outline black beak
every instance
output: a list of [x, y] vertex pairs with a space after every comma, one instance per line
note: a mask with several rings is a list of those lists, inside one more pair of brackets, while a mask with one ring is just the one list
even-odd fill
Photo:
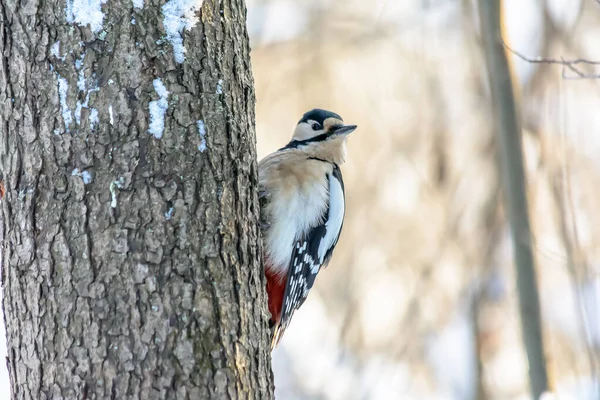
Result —
[[334, 127], [333, 126], [332, 132], [336, 134], [337, 135], [346, 135], [354, 131], [357, 127], [357, 125], [339, 125]]

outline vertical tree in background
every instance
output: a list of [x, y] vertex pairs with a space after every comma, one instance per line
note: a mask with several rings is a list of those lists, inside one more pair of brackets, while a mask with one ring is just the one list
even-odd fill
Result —
[[256, 189], [257, 176], [254, 123], [254, 94], [243, 0], [132, 0], [33, 0], [24, 2], [1, 0], [0, 19], [1, 66], [0, 71], [0, 171], [6, 190], [1, 205], [2, 276], [12, 398], [19, 399], [67, 398], [126, 399], [272, 398], [268, 332], [260, 255]]
[[543, 392], [548, 389], [548, 383], [541, 326], [540, 307], [532, 246], [522, 149], [522, 133], [513, 91], [513, 87], [510, 70], [502, 40], [501, 19], [501, 0], [480, 0], [479, 5], [479, 13], [489, 80], [496, 117], [495, 121], [498, 140], [502, 179], [504, 188], [505, 207], [512, 234], [517, 283], [523, 339], [528, 359], [530, 384], [533, 398], [537, 400]]

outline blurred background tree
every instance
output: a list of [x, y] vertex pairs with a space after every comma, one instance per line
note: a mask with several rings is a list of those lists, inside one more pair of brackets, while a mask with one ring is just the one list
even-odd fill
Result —
[[516, 276], [516, 283], [523, 342], [528, 360], [530, 390], [533, 398], [538, 399], [549, 389], [545, 356], [544, 350], [536, 268], [533, 255], [532, 240], [523, 158], [522, 141], [522, 132], [518, 98], [515, 95], [515, 78], [509, 63], [507, 55], [508, 50], [503, 39], [505, 32], [502, 13], [501, 0], [482, 0], [478, 3], [481, 30], [495, 121], [500, 174], [503, 185], [503, 203], [511, 233]]

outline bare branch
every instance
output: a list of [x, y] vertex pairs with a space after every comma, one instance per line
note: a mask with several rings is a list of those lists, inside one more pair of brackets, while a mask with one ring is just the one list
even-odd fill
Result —
[[[562, 73], [563, 79], [569, 79], [573, 80], [584, 79], [600, 79], [600, 74], [587, 74], [576, 66], [582, 64], [587, 65], [600, 65], [600, 61], [594, 61], [580, 58], [571, 60], [566, 60], [563, 58], [559, 59], [540, 57], [533, 57], [535, 58], [528, 57], [513, 49], [503, 40], [503, 44], [506, 49], [513, 54], [524, 61], [536, 64], [554, 64], [563, 66]], [[567, 75], [567, 70], [569, 70], [576, 75]], [[600, 4], [600, 0], [596, 0], [598, 1]]]

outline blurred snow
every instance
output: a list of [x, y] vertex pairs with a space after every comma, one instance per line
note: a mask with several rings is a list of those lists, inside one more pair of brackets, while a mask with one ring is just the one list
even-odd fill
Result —
[[572, 29], [580, 14], [582, 5], [582, 0], [546, 0], [546, 5], [549, 15], [554, 23], [563, 29], [568, 30]]
[[[278, 347], [273, 353], [273, 367], [281, 366], [287, 369], [293, 364], [293, 369], [288, 371], [301, 379], [303, 390], [308, 393], [316, 393], [322, 388], [327, 388], [329, 399], [343, 399], [350, 395], [351, 372], [339, 362], [341, 355], [340, 350], [335, 346], [336, 340], [336, 329], [328, 318], [327, 313], [316, 292], [311, 294], [300, 310], [296, 312], [290, 326]], [[295, 383], [283, 374], [279, 374], [275, 379], [276, 394], [277, 398], [292, 398]], [[311, 357], [306, 357], [309, 353]], [[293, 363], [288, 360], [293, 359]]]
[[385, 176], [383, 178], [385, 183], [379, 187], [382, 206], [386, 209], [386, 212], [410, 214], [419, 200], [420, 178], [417, 172], [411, 167], [406, 159], [399, 158], [384, 172]]
[[247, 1], [247, 18], [248, 30], [252, 41], [259, 45], [264, 45], [293, 39], [302, 35], [308, 27], [308, 12], [306, 2], [301, 2], [290, 0], [267, 1], [255, 0]]
[[[596, 400], [600, 399], [600, 378], [586, 377], [582, 377], [575, 380], [572, 379], [556, 382], [556, 389], [553, 393], [548, 391], [539, 400]], [[532, 400], [526, 394], [515, 398], [515, 400]]]
[[555, 103], [555, 109], [561, 110], [558, 115], [548, 115], [548, 125], [553, 127], [566, 136], [567, 136], [569, 141], [575, 145], [577, 149], [596, 163], [596, 167], [600, 170], [600, 160], [597, 156], [600, 152], [600, 134], [590, 134], [589, 126], [600, 126], [600, 113], [590, 112], [590, 110], [600, 109], [600, 98], [589, 90], [589, 81], [575, 81], [561, 92], [556, 93]]
[[[539, 0], [504, 0], [502, 3], [505, 14], [505, 22], [507, 37], [507, 44], [514, 50], [530, 58], [536, 58], [542, 55], [544, 28], [543, 9]], [[515, 55], [512, 55], [513, 64], [520, 83], [524, 86], [527, 85], [538, 67], [538, 65], [526, 62]]]
[[321, 398], [340, 400], [362, 399], [381, 400], [404, 399], [434, 399], [438, 400], [455, 399], [468, 400], [474, 395], [473, 375], [475, 359], [472, 345], [472, 330], [465, 315], [460, 316], [438, 335], [431, 337], [428, 353], [429, 362], [435, 365], [436, 372], [443, 383], [440, 391], [431, 391], [417, 377], [412, 375], [408, 363], [396, 362], [386, 354], [373, 354], [364, 364], [348, 350], [336, 344], [335, 332], [340, 327], [332, 326], [319, 296], [311, 294], [302, 309], [298, 311], [292, 323], [295, 327], [287, 331], [280, 345], [273, 353], [273, 367], [275, 375], [276, 398], [286, 400], [305, 400]]
[[[510, 346], [498, 354], [494, 359], [490, 360], [487, 367], [488, 371], [486, 378], [489, 380], [488, 385], [496, 391], [514, 395], [522, 390], [523, 387], [528, 387], [528, 372], [526, 356], [522, 348], [515, 346]], [[515, 333], [513, 339], [520, 340], [520, 331]], [[517, 324], [512, 326], [518, 327]]]
[[583, 310], [585, 314], [586, 321], [585, 319], [586, 330], [589, 336], [590, 344], [600, 350], [600, 277], [598, 277], [592, 281], [585, 282], [582, 289]]
[[387, 342], [395, 337], [397, 327], [401, 326], [402, 316], [408, 304], [408, 298], [406, 288], [400, 274], [372, 274], [364, 281], [363, 281], [359, 290], [363, 290], [363, 297], [364, 301], [360, 304], [360, 309], [362, 332], [364, 338], [374, 344]]
[[476, 384], [477, 362], [477, 357], [475, 346], [474, 328], [469, 314], [469, 310], [465, 307], [459, 314], [452, 319], [450, 323], [433, 336], [429, 341], [429, 345], [426, 350], [428, 360], [432, 364], [439, 386], [450, 399], [475, 399], [477, 392]]
[[556, 398], [558, 400], [596, 400], [600, 399], [600, 377], [583, 377], [573, 380], [560, 381], [557, 383]]

